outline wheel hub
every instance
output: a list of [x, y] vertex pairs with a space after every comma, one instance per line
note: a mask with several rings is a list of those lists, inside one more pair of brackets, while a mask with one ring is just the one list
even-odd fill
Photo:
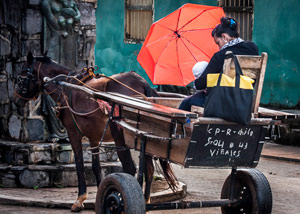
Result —
[[105, 201], [106, 213], [109, 214], [118, 214], [123, 212], [124, 210], [124, 204], [123, 199], [121, 193], [120, 193], [116, 191], [112, 191], [107, 197]]

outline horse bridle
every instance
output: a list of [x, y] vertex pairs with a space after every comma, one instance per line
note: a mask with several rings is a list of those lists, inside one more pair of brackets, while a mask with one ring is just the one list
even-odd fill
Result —
[[30, 82], [36, 83], [37, 85], [37, 90], [41, 91], [42, 87], [43, 88], [42, 84], [40, 80], [39, 74], [42, 63], [41, 61], [38, 67], [37, 77], [33, 73], [34, 71], [33, 66], [25, 68], [22, 72], [26, 72], [26, 75], [19, 75], [17, 79], [17, 85], [16, 83], [15, 93], [18, 97], [22, 99], [29, 100], [36, 99], [36, 97], [40, 94], [38, 93], [34, 93], [34, 94], [30, 91], [29, 90], [29, 86]]

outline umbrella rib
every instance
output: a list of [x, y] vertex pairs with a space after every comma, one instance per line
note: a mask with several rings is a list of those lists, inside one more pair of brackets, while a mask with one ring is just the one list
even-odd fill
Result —
[[178, 27], [179, 21], [181, 15], [181, 11], [182, 11], [180, 8], [179, 14], [177, 18], [176, 29], [176, 31], [178, 31]]
[[174, 38], [172, 39], [171, 39], [168, 41], [160, 55], [155, 63], [155, 65], [157, 65], [160, 59], [163, 54], [163, 53], [166, 49], [170, 42], [174, 40], [173, 39], [177, 39], [173, 37]]
[[[183, 74], [179, 63], [179, 59], [178, 46], [178, 37], [176, 37], [176, 48], [177, 58], [177, 62], [181, 77], [183, 80]], [[179, 21], [181, 14], [182, 9], [181, 11], [180, 9], [179, 14], [177, 18], [176, 28], [176, 32], [178, 32], [178, 27]]]
[[183, 79], [183, 74], [180, 66], [179, 59], [178, 43], [178, 38], [176, 41], [176, 47], [177, 59], [178, 67], [181, 75], [182, 81]]
[[174, 33], [175, 32], [177, 31], [179, 20], [181, 15], [181, 11], [180, 9], [179, 14], [177, 18], [177, 21], [175, 31], [168, 27], [160, 24], [161, 23], [157, 23], [157, 25], [161, 25], [160, 26], [165, 28], [169, 30]]
[[175, 37], [172, 35], [174, 33], [171, 33], [166, 35], [162, 37], [161, 37], [158, 39], [150, 43], [149, 43], [146, 45], [147, 47], [152, 45], [158, 42], [159, 42], [167, 37], [171, 36], [171, 38]]
[[156, 25], [158, 25], [167, 29], [171, 31], [172, 32], [173, 32], [175, 31], [170, 28], [159, 23], [156, 23]]
[[[197, 63], [197, 59], [196, 58], [192, 53], [183, 40], [182, 41], [182, 42], [186, 48], [195, 60]], [[193, 43], [191, 44], [195, 46]], [[201, 51], [203, 52], [202, 49]], [[183, 39], [185, 39], [184, 37]], [[188, 40], [187, 39], [187, 41], [188, 41]]]
[[210, 9], [206, 9], [204, 10], [192, 19], [185, 24], [179, 29], [178, 30], [178, 31], [183, 28], [194, 20], [205, 12], [208, 11], [216, 9], [214, 8]]
[[206, 30], [215, 29], [211, 27], [209, 28], [195, 29], [187, 30], [183, 30], [179, 32], [188, 32], [199, 31]]
[[[187, 41], [199, 50], [205, 55], [209, 58], [210, 58], [202, 49], [197, 46], [192, 42], [186, 38], [182, 36], [181, 38]], [[183, 43], [188, 50], [194, 58], [196, 61], [197, 62], [196, 58], [195, 57], [191, 52], [183, 40], [182, 41]]]

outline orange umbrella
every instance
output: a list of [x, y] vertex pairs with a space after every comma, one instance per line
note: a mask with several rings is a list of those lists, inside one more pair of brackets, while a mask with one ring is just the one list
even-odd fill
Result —
[[188, 84], [195, 79], [191, 69], [197, 61], [209, 61], [218, 48], [213, 39], [211, 33], [215, 26], [220, 23], [220, 18], [224, 16], [223, 8], [219, 7], [191, 4], [186, 4], [167, 16], [153, 23], [148, 33], [144, 43], [138, 55], [137, 60], [144, 69], [151, 80], [153, 84], [165, 84], [183, 86]]

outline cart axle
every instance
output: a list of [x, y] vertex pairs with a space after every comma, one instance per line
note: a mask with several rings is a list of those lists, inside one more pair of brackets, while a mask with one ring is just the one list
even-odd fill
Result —
[[222, 200], [208, 201], [198, 201], [192, 202], [188, 201], [172, 202], [161, 203], [151, 204], [146, 204], [146, 209], [147, 211], [152, 210], [162, 210], [181, 209], [198, 208], [211, 207], [230, 206], [237, 202], [227, 199], [220, 199]]

